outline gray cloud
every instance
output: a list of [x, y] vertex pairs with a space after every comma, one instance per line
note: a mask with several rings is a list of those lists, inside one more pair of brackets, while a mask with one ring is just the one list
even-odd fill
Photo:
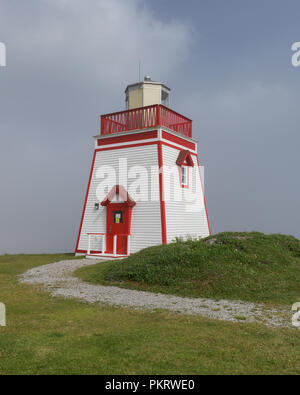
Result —
[[[299, 237], [299, 160], [298, 149], [300, 141], [298, 115], [300, 69], [293, 69], [290, 63], [290, 40], [300, 41], [295, 32], [290, 30], [293, 23], [275, 3], [271, 20], [258, 3], [243, 15], [236, 1], [222, 11], [220, 1], [217, 14], [215, 1], [207, 5], [193, 1], [185, 8], [176, 2], [106, 0], [85, 2], [77, 0], [3, 0], [0, 4], [0, 40], [7, 45], [7, 68], [0, 68], [0, 133], [1, 137], [0, 160], [1, 198], [0, 252], [52, 252], [73, 250], [79, 223], [92, 155], [93, 142], [91, 137], [99, 131], [99, 117], [101, 113], [117, 111], [124, 108], [124, 87], [138, 79], [138, 61], [142, 58], [142, 70], [172, 87], [172, 108], [194, 119], [194, 135], [199, 141], [200, 162], [205, 165], [206, 196], [213, 231], [254, 229], [270, 232], [291, 233]], [[257, 23], [253, 22], [254, 15], [259, 15]], [[275, 26], [280, 26], [277, 38]], [[270, 42], [271, 32], [275, 38]]]
[[70, 251], [74, 248], [92, 154], [92, 137], [99, 131], [99, 118], [101, 113], [116, 111], [124, 108], [124, 90], [127, 84], [137, 80], [139, 59], [143, 60], [144, 70], [167, 80], [188, 55], [188, 47], [190, 36], [189, 27], [177, 21], [163, 23], [153, 18], [152, 12], [139, 1], [106, 0], [74, 1], [48, 0], [38, 1], [33, 0], [28, 2], [14, 1], [3, 1], [0, 5], [1, 40], [6, 43], [8, 55], [7, 68], [1, 70], [0, 77], [1, 90], [0, 105], [0, 131], [2, 140], [0, 161], [1, 193], [1, 211], [0, 252], [41, 252]]

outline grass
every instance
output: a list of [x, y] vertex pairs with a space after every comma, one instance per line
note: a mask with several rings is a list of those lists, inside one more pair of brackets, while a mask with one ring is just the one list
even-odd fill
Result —
[[177, 315], [163, 311], [147, 312], [95, 304], [91, 305], [74, 300], [65, 300], [61, 298], [53, 298], [47, 293], [36, 286], [18, 283], [16, 276], [32, 267], [74, 257], [70, 255], [21, 255], [0, 257], [0, 301], [5, 303], [7, 308], [7, 327], [0, 327], [0, 374], [300, 374], [299, 356], [300, 342], [300, 332], [294, 328], [271, 329], [259, 324], [231, 323], [212, 320], [195, 316]]
[[205, 297], [217, 299], [226, 298], [232, 300], [236, 299], [254, 302], [262, 302], [270, 304], [291, 304], [300, 300], [300, 241], [291, 236], [279, 235], [266, 235], [258, 232], [244, 233], [228, 233], [216, 234], [206, 239], [182, 241], [178, 240], [170, 245], [151, 247], [141, 251], [124, 260], [112, 261], [84, 268], [78, 270], [77, 275], [84, 280], [96, 284], [109, 284], [127, 288], [138, 289], [190, 297]]

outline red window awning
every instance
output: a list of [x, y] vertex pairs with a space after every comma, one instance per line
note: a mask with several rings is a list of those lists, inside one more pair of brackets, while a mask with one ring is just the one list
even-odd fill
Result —
[[115, 195], [119, 195], [124, 202], [125, 203], [130, 207], [132, 207], [136, 205], [136, 203], [130, 196], [127, 191], [123, 186], [119, 185], [115, 185], [110, 191], [105, 198], [101, 203], [102, 206], [106, 206], [111, 203]]
[[176, 164], [180, 166], [184, 165], [193, 167], [194, 165], [193, 158], [192, 160], [191, 154], [189, 150], [181, 150], [176, 161]]

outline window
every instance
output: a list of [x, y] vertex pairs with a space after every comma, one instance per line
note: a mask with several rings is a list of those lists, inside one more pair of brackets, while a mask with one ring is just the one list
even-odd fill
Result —
[[167, 91], [162, 89], [161, 94], [161, 104], [167, 107], [169, 107], [170, 103], [169, 95], [169, 91], [168, 93]]
[[181, 168], [181, 182], [182, 186], [183, 186], [187, 187], [188, 185], [188, 167], [184, 165], [182, 165]]
[[121, 211], [113, 211], [113, 223], [122, 223], [123, 221], [123, 212]]
[[178, 164], [179, 174], [180, 184], [182, 188], [189, 188], [189, 169], [190, 167], [194, 167], [194, 164], [190, 151], [186, 150], [181, 150], [176, 161], [177, 166]]

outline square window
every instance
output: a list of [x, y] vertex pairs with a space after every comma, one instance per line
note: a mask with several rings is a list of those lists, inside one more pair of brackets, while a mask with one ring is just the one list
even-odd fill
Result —
[[123, 223], [123, 212], [121, 211], [113, 211], [113, 223]]
[[185, 166], [181, 166], [181, 183], [183, 186], [187, 186], [188, 182], [188, 168]]

